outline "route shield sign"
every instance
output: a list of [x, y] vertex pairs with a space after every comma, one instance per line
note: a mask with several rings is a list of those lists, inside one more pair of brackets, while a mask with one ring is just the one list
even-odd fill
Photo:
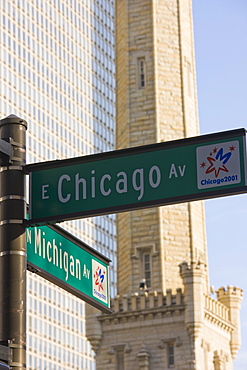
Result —
[[65, 160], [40, 163], [26, 166], [27, 171], [30, 175], [30, 225], [41, 224], [104, 214], [191, 201], [241, 193], [246, 192], [246, 163], [245, 128], [230, 131], [178, 140], [144, 146]]
[[110, 308], [109, 277], [109, 259], [105, 257], [61, 228], [56, 226], [43, 226], [37, 227], [27, 228], [27, 257], [28, 269], [36, 273], [80, 298], [106, 313], [113, 312]]

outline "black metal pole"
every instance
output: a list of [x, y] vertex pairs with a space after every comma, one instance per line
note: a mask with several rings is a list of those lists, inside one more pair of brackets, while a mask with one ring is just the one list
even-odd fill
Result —
[[25, 190], [25, 180], [24, 167], [26, 163], [26, 136], [27, 122], [14, 115], [10, 115], [0, 121], [0, 138], [10, 143], [13, 149], [12, 159], [5, 155], [0, 155], [0, 259], [0, 343], [7, 345], [12, 349], [12, 358], [9, 364], [12, 369], [19, 370], [26, 369], [26, 245], [25, 224], [24, 222], [26, 210]]

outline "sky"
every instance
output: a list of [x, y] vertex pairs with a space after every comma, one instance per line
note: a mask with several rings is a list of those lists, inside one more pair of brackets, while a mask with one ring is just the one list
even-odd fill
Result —
[[[247, 128], [247, 0], [192, 0], [193, 9], [196, 69], [200, 130], [201, 134], [211, 133], [240, 128]], [[244, 292], [241, 313], [242, 346], [234, 363], [234, 370], [247, 370], [247, 362], [247, 236], [247, 193], [235, 196], [225, 197], [205, 201], [206, 226], [209, 264], [210, 285], [216, 290], [222, 286], [226, 287], [230, 285], [240, 287]]]

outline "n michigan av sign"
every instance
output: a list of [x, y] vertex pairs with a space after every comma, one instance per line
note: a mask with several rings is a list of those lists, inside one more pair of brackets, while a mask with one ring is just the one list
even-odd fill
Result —
[[27, 257], [28, 269], [36, 273], [80, 298], [106, 313], [112, 312], [110, 308], [109, 277], [109, 259], [105, 257], [58, 226], [42, 226], [38, 227], [27, 228], [26, 237], [27, 235]]
[[41, 224], [104, 214], [191, 201], [241, 193], [246, 192], [246, 165], [245, 128], [230, 131], [155, 144], [59, 161], [54, 161], [28, 165], [26, 169], [30, 175], [30, 225]]

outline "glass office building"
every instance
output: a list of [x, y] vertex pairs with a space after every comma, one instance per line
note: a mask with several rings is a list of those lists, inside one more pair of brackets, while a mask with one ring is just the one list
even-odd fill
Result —
[[[28, 124], [27, 139], [27, 162], [32, 163], [56, 159], [61, 159], [112, 150], [114, 146], [115, 112], [114, 17], [114, 0], [0, 0], [0, 42], [1, 46], [0, 61], [0, 106], [1, 118], [14, 114], [26, 120]], [[94, 356], [85, 336], [85, 307], [82, 301], [34, 274], [28, 272], [27, 293], [27, 368], [33, 370], [94, 369]], [[116, 267], [115, 215], [72, 221], [62, 225], [69, 231], [112, 260], [110, 276], [112, 297], [116, 292]]]

